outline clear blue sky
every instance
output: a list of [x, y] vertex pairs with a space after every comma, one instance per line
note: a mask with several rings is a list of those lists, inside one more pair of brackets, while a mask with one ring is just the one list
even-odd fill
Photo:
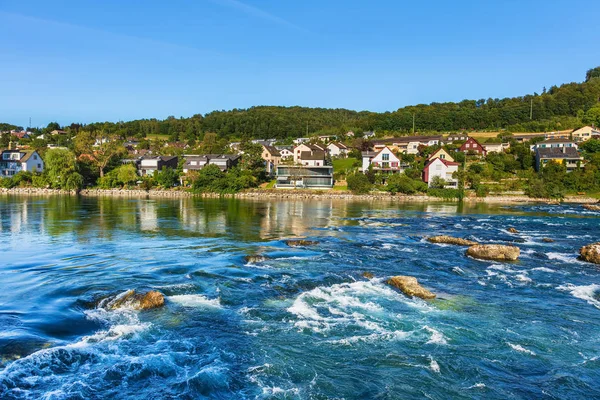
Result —
[[0, 121], [26, 126], [30, 116], [35, 127], [54, 121], [66, 123], [188, 116], [217, 109], [243, 108], [258, 105], [297, 105], [385, 111], [412, 104], [520, 95], [540, 91], [545, 86], [583, 80], [587, 69], [600, 65], [600, 1], [522, 0], [483, 1], [315, 0], [43, 0], [0, 0], [0, 55]]

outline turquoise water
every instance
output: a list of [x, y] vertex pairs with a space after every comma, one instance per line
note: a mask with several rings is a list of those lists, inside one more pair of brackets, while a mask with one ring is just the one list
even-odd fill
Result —
[[[600, 215], [574, 206], [460, 207], [452, 204], [402, 205], [313, 201], [165, 200], [1, 197], [0, 206], [0, 398], [63, 399], [129, 398], [140, 399], [341, 399], [480, 398], [484, 399], [587, 398], [600, 397], [600, 267], [576, 260], [579, 246], [600, 240]], [[466, 258], [463, 247], [429, 244], [422, 238], [434, 234], [448, 234], [484, 242], [517, 244], [522, 250], [520, 262], [499, 263]], [[166, 306], [152, 311], [106, 310], [97, 307], [99, 300], [128, 290], [159, 290], [166, 295]], [[411, 300], [383, 283], [388, 276], [412, 275], [439, 297], [434, 301]], [[304, 236], [320, 243], [311, 248], [289, 248], [283, 239]], [[263, 254], [271, 257], [262, 263], [246, 264], [244, 255]], [[366, 270], [376, 276], [371, 281], [361, 276]], [[506, 232], [509, 226], [517, 227], [519, 235]], [[556, 242], [543, 243], [545, 236]]]

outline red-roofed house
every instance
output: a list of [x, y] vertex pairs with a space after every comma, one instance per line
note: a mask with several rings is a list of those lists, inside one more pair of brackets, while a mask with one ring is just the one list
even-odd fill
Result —
[[487, 152], [483, 146], [475, 139], [473, 137], [469, 137], [465, 143], [460, 147], [460, 151], [465, 153], [470, 154], [474, 153], [480, 155], [485, 156]]
[[434, 158], [427, 163], [424, 168], [423, 173], [423, 181], [427, 183], [430, 187], [434, 177], [438, 176], [442, 178], [447, 182], [446, 186], [449, 187], [456, 188], [458, 184], [458, 180], [452, 176], [454, 172], [458, 171], [459, 163], [455, 162], [448, 161], [440, 158]]

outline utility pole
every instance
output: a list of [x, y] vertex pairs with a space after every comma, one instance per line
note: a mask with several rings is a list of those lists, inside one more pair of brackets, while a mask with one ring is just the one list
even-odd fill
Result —
[[530, 112], [530, 120], [532, 120], [532, 116], [533, 102], [533, 98], [531, 99]]
[[415, 114], [413, 111], [413, 125], [412, 132], [414, 136], [415, 130]]

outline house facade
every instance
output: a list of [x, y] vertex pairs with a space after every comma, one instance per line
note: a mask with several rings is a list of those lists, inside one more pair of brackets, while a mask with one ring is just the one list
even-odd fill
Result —
[[428, 160], [432, 160], [436, 158], [441, 158], [441, 159], [449, 161], [454, 162], [454, 158], [443, 148], [440, 148], [437, 150], [428, 157]]
[[288, 165], [280, 165], [276, 167], [276, 188], [285, 189], [297, 189], [301, 188], [314, 189], [331, 189], [333, 186], [333, 166], [310, 166]]
[[569, 139], [550, 139], [539, 142], [535, 145], [531, 145], [530, 148], [532, 151], [536, 151], [537, 149], [550, 148], [560, 148], [567, 147], [567, 148], [571, 147], [578, 150], [578, 145], [574, 142]]
[[301, 152], [298, 163], [304, 166], [325, 166], [326, 152], [319, 150], [315, 150], [311, 151]]
[[44, 162], [39, 154], [34, 150], [8, 149], [10, 150], [5, 150], [0, 153], [0, 176], [12, 176], [22, 171], [31, 172], [44, 172]]
[[510, 148], [510, 143], [487, 143], [483, 144], [483, 146], [484, 150], [485, 148], [486, 153], [500, 153], [504, 152], [508, 149]]
[[338, 142], [333, 142], [328, 144], [327, 149], [330, 155], [334, 157], [344, 157], [348, 155], [349, 149], [347, 146], [342, 143]]
[[537, 148], [535, 152], [536, 160], [536, 168], [538, 171], [550, 162], [553, 162], [565, 165], [567, 172], [570, 172], [583, 165], [583, 159], [575, 147], [555, 147], [551, 148]]
[[586, 141], [594, 137], [595, 136], [600, 135], [600, 129], [596, 128], [592, 126], [585, 126], [576, 130], [571, 133], [571, 137], [573, 141], [578, 143]]
[[281, 159], [281, 155], [278, 149], [273, 146], [269, 145], [262, 145], [263, 150], [261, 154], [262, 159], [265, 161], [266, 170], [269, 174], [273, 175], [275, 172], [275, 167], [280, 163]]
[[484, 147], [475, 139], [471, 137], [468, 138], [466, 142], [461, 145], [460, 150], [462, 152], [463, 152], [467, 154], [473, 154], [473, 153], [481, 156], [485, 156], [487, 152], [486, 151]]
[[161, 170], [164, 168], [169, 168], [176, 169], [178, 165], [178, 156], [158, 156], [154, 157], [150, 156], [144, 156], [139, 159], [137, 165], [138, 169], [138, 173], [142, 176], [152, 176], [156, 172]]
[[464, 133], [455, 133], [447, 136], [445, 140], [446, 143], [452, 143], [460, 141], [464, 141], [468, 140], [469, 137], [468, 134]]
[[188, 172], [200, 170], [209, 165], [217, 165], [221, 171], [225, 171], [237, 165], [241, 157], [240, 155], [222, 154], [201, 154], [197, 155], [184, 155], [185, 161], [183, 168], [183, 172], [187, 174]]
[[398, 173], [403, 172], [407, 165], [402, 163], [400, 160], [389, 147], [385, 147], [377, 152], [362, 152], [362, 171], [366, 173], [370, 167], [374, 172], [391, 173]]
[[377, 140], [373, 141], [373, 147], [374, 151], [379, 151], [386, 147], [390, 148], [393, 151], [408, 154], [418, 154], [420, 146], [432, 146], [440, 144], [444, 137], [440, 135], [435, 136], [411, 136], [392, 138]]
[[308, 153], [317, 151], [325, 153], [326, 149], [324, 146], [322, 146], [315, 144], [310, 144], [304, 143], [297, 146], [293, 149], [293, 159], [294, 163], [301, 163], [301, 157], [302, 153]]
[[441, 178], [446, 181], [446, 187], [455, 188], [458, 186], [458, 180], [452, 176], [454, 172], [458, 171], [459, 163], [448, 161], [440, 158], [436, 158], [430, 160], [425, 166], [423, 173], [423, 181], [427, 183], [429, 187], [433, 182], [436, 176]]

